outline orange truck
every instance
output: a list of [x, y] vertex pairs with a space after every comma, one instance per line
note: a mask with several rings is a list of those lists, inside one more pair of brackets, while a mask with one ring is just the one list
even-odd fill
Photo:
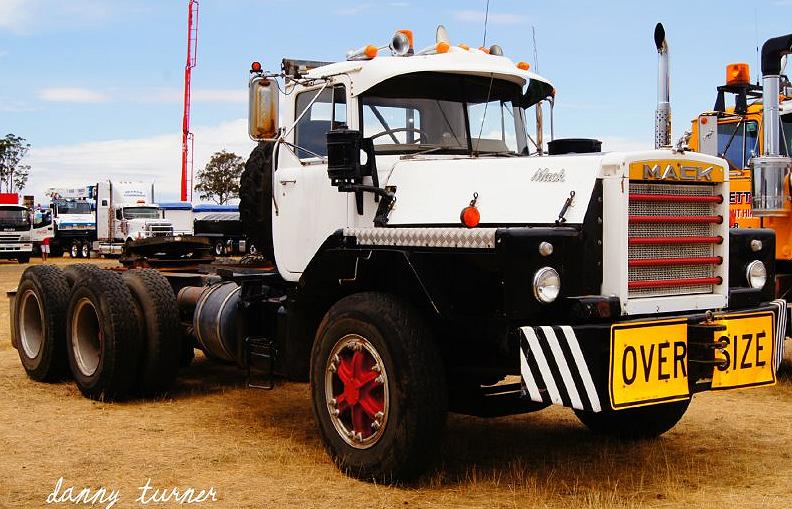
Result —
[[[792, 85], [787, 76], [783, 74], [787, 56], [792, 52], [792, 34], [766, 40], [763, 46], [761, 59], [762, 83], [750, 83], [750, 70], [748, 64], [742, 63], [729, 64], [726, 69], [726, 84], [717, 88], [717, 97], [713, 110], [698, 115], [692, 122], [690, 146], [695, 151], [722, 157], [729, 162], [731, 187], [730, 192], [730, 226], [744, 228], [769, 228], [776, 232], [776, 295], [789, 303], [792, 299], [792, 182], [790, 176], [792, 164]], [[752, 244], [751, 249], [760, 250], [762, 246]], [[787, 337], [791, 331], [787, 325]]]

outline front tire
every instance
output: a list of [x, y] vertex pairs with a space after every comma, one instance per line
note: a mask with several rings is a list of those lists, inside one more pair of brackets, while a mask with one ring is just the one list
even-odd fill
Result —
[[70, 250], [70, 257], [74, 259], [82, 257], [81, 256], [81, 251], [79, 242], [75, 242], [77, 241], [71, 243]]
[[687, 399], [683, 401], [659, 404], [621, 410], [604, 410], [598, 413], [575, 410], [575, 414], [582, 423], [595, 434], [627, 439], [643, 439], [654, 438], [668, 431], [678, 423], [686, 412], [691, 400]]
[[335, 304], [326, 314], [318, 330], [311, 357], [311, 389], [314, 414], [326, 449], [339, 468], [349, 475], [363, 479], [390, 482], [413, 479], [424, 470], [439, 446], [447, 412], [447, 399], [443, 362], [433, 337], [416, 310], [396, 297], [378, 293], [360, 293], [346, 297]]
[[29, 253], [28, 255], [23, 255], [18, 257], [17, 259], [18, 263], [22, 264], [26, 264], [30, 262], [31, 255], [30, 257]]

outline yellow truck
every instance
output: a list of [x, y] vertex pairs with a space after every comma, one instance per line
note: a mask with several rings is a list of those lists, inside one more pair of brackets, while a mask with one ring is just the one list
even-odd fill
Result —
[[[783, 72], [787, 55], [792, 51], [792, 34], [768, 39], [763, 45], [761, 59], [762, 83], [751, 84], [750, 69], [747, 63], [728, 64], [726, 70], [726, 84], [717, 88], [717, 97], [713, 110], [702, 113], [692, 120], [690, 147], [695, 151], [722, 157], [728, 161], [731, 181], [729, 221], [731, 227], [773, 229], [776, 234], [776, 296], [792, 302], [792, 184], [790, 177], [792, 162], [792, 86]], [[758, 244], [751, 249], [762, 249]]]

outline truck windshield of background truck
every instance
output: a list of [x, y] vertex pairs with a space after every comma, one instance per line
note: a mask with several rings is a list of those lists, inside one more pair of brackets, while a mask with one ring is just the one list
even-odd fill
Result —
[[423, 72], [395, 77], [374, 86], [361, 97], [360, 108], [364, 137], [373, 138], [376, 153], [385, 154], [403, 154], [419, 152], [466, 154], [471, 153], [529, 155], [526, 129], [526, 110], [519, 105], [525, 102], [521, 87], [516, 83], [492, 77]]
[[733, 122], [718, 124], [718, 153], [728, 160], [733, 167], [740, 169], [746, 168], [752, 156], [758, 154], [758, 126], [756, 121], [744, 121], [736, 120]]
[[91, 214], [92, 212], [90, 203], [82, 201], [62, 200], [55, 201], [56, 215], [63, 214]]
[[158, 207], [124, 207], [122, 213], [124, 219], [160, 219]]
[[5, 230], [13, 231], [14, 230], [26, 230], [30, 228], [30, 219], [28, 211], [26, 209], [18, 208], [4, 208], [0, 207], [0, 231]]

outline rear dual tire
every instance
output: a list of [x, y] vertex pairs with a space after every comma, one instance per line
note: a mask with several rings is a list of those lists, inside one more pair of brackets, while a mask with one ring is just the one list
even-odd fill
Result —
[[52, 382], [61, 380], [67, 377], [69, 372], [66, 350], [66, 330], [65, 326], [69, 299], [69, 285], [62, 271], [57, 267], [49, 265], [38, 265], [27, 268], [22, 275], [17, 291], [12, 319], [14, 324], [12, 341], [17, 348], [20, 360], [27, 374], [31, 379], [42, 382]]

